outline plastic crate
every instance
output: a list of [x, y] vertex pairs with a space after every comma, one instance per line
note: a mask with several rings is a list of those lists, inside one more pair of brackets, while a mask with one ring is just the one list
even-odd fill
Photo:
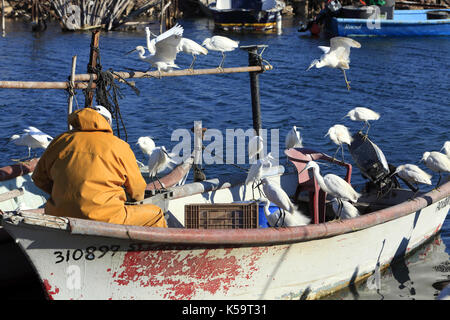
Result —
[[258, 228], [258, 205], [255, 201], [251, 203], [213, 204], [193, 204], [185, 205], [185, 228], [196, 229], [247, 229]]

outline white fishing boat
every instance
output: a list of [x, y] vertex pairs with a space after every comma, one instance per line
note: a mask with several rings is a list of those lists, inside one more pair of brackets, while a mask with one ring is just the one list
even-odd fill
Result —
[[[87, 220], [44, 215], [43, 208], [34, 210], [1, 210], [1, 225], [14, 239], [29, 259], [50, 299], [297, 299], [317, 299], [370, 276], [377, 266], [387, 267], [394, 258], [405, 256], [439, 232], [450, 208], [450, 181], [424, 194], [386, 183], [394, 178], [386, 173], [380, 181], [367, 166], [360, 168], [369, 180], [356, 206], [362, 214], [358, 217], [345, 220], [329, 219], [332, 215], [330, 201], [320, 196], [317, 203], [309, 203], [309, 197], [302, 192], [312, 192], [312, 200], [317, 189], [305, 189], [296, 166], [274, 167], [269, 180], [278, 183], [300, 207], [308, 207], [313, 221], [307, 226], [269, 228], [265, 227], [243, 228], [242, 219], [233, 222], [234, 228], [205, 229], [188, 227], [185, 223], [186, 205], [253, 205], [260, 192], [245, 184], [245, 174], [229, 179], [212, 179], [169, 188], [166, 193], [154, 194], [140, 203], [155, 203], [164, 210], [170, 228], [156, 228], [120, 225]], [[328, 161], [335, 171], [334, 163], [347, 167], [347, 179], [351, 180], [351, 166], [334, 160], [324, 154], [306, 149], [291, 149], [286, 153], [292, 163], [304, 163], [311, 160]], [[25, 185], [19, 181], [30, 181], [28, 174], [2, 182], [2, 188], [12, 189]], [[9, 200], [24, 203], [36, 196], [32, 188], [25, 187], [26, 193]], [[370, 160], [368, 151], [361, 148], [359, 154]], [[311, 173], [308, 183], [317, 184]], [[372, 162], [368, 164], [372, 169], [377, 166]], [[353, 157], [358, 165], [361, 158]]]

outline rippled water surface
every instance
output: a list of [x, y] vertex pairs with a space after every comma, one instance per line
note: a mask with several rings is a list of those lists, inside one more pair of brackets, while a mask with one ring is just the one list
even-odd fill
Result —
[[[381, 114], [381, 119], [371, 124], [370, 137], [384, 152], [389, 162], [395, 165], [419, 162], [424, 151], [439, 150], [445, 141], [450, 139], [449, 129], [450, 83], [448, 72], [450, 68], [450, 37], [410, 38], [359, 38], [362, 47], [351, 51], [351, 68], [347, 74], [353, 88], [347, 92], [342, 72], [327, 68], [306, 70], [312, 60], [320, 56], [319, 45], [328, 45], [328, 39], [312, 38], [297, 32], [296, 21], [285, 21], [282, 35], [262, 35], [242, 34], [228, 36], [240, 41], [240, 45], [265, 44], [269, 45], [263, 56], [275, 69], [260, 75], [262, 123], [265, 129], [279, 129], [282, 144], [287, 131], [294, 125], [301, 127], [304, 145], [333, 155], [337, 147], [324, 137], [329, 127], [337, 123], [346, 124], [354, 133], [362, 124], [341, 119], [349, 110], [358, 106], [370, 107]], [[171, 141], [171, 132], [177, 128], [191, 128], [195, 120], [202, 120], [203, 126], [220, 130], [241, 128], [245, 130], [252, 127], [249, 75], [239, 74], [153, 79], [136, 79], [136, 85], [140, 90], [139, 96], [122, 84], [123, 99], [119, 101], [128, 136], [128, 140], [140, 161], [146, 160], [135, 144], [139, 136], [153, 135], [158, 145], [164, 145], [170, 150], [176, 143]], [[88, 61], [91, 33], [63, 33], [56, 24], [40, 35], [31, 34], [29, 25], [10, 21], [7, 25], [7, 37], [0, 39], [0, 80], [47, 81], [66, 81], [70, 73], [72, 55], [78, 55], [77, 73], [85, 73]], [[60, 90], [24, 90], [0, 89], [1, 133], [0, 164], [11, 164], [11, 159], [25, 156], [28, 150], [5, 143], [11, 135], [22, 131], [24, 127], [32, 125], [55, 137], [66, 129], [67, 92]], [[102, 32], [100, 42], [102, 68], [125, 72], [127, 68], [145, 70], [149, 67], [132, 55], [123, 55], [138, 45], [145, 45], [144, 32]], [[437, 241], [441, 243], [436, 256], [429, 268], [420, 268], [416, 276], [427, 281], [416, 280], [413, 294], [395, 293], [391, 296], [385, 292], [383, 297], [398, 299], [407, 298], [435, 299], [435, 293], [429, 288], [433, 282], [450, 278], [450, 271], [434, 272], [432, 267], [449, 262], [450, 234], [450, 218], [447, 218]], [[179, 21], [185, 28], [185, 36], [199, 42], [213, 34], [211, 21], [204, 19]], [[248, 62], [247, 53], [241, 49], [227, 55], [224, 67], [245, 66]], [[221, 57], [219, 53], [211, 52], [208, 56], [198, 57], [196, 68], [217, 67]], [[234, 166], [215, 165], [204, 169], [208, 177], [233, 173], [237, 170]], [[368, 289], [367, 293], [343, 295], [335, 298], [379, 299], [381, 295]], [[179, 55], [177, 62], [183, 69], [189, 66], [191, 57]], [[84, 96], [80, 90], [76, 96], [75, 106], [84, 106]], [[356, 168], [352, 181], [359, 183], [363, 182]], [[386, 271], [383, 281], [388, 285], [392, 279]], [[155, 24], [152, 31], [158, 32]]]

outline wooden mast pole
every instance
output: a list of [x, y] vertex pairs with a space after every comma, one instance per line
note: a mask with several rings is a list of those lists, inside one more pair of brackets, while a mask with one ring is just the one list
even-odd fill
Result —
[[[89, 63], [87, 68], [87, 72], [88, 74], [92, 74], [97, 66], [97, 62], [99, 46], [100, 30], [96, 30], [92, 32], [92, 35], [90, 49], [90, 56]], [[85, 107], [89, 107], [92, 106], [94, 94], [94, 90], [90, 89], [86, 91], [85, 100]]]

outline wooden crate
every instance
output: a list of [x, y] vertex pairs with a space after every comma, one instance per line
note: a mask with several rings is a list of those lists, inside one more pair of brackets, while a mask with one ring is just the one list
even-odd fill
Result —
[[195, 204], [185, 205], [185, 228], [204, 229], [245, 229], [258, 228], [258, 206], [256, 202], [250, 203], [217, 204]]

